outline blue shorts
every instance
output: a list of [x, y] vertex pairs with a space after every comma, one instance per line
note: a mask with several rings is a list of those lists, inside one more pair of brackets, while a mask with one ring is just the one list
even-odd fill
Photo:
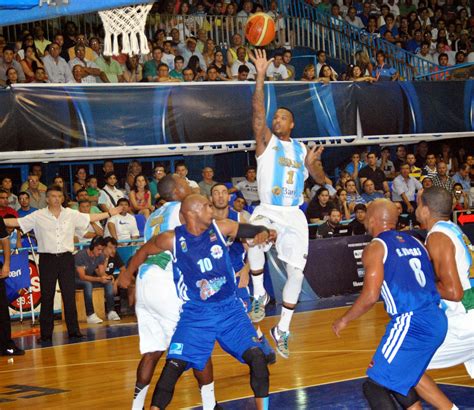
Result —
[[224, 350], [240, 361], [244, 363], [242, 356], [244, 352], [253, 347], [261, 347], [256, 332], [249, 319], [239, 298], [234, 297], [218, 303], [198, 304], [188, 302], [183, 306], [183, 310], [175, 332], [171, 340], [167, 357], [183, 360], [188, 363], [187, 368], [192, 368], [203, 370], [213, 351], [216, 339]]
[[[248, 313], [251, 309], [250, 295], [247, 287], [241, 288], [236, 288], [236, 294], [237, 298], [239, 298], [242, 302], [244, 306], [245, 311]], [[240, 282], [240, 276], [236, 278], [237, 283], [237, 287]]]
[[447, 319], [445, 313], [437, 307], [419, 311], [404, 313], [392, 318], [387, 326], [386, 331], [367, 371], [367, 375], [373, 380], [383, 386], [400, 394], [407, 395], [410, 389], [416, 386], [427, 368], [430, 361], [437, 349], [441, 345], [445, 338], [447, 330]]

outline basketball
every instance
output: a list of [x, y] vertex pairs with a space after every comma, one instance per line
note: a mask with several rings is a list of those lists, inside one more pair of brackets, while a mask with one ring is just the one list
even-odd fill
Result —
[[252, 45], [257, 46], [263, 46], [267, 45], [272, 42], [275, 37], [275, 22], [268, 14], [259, 12], [253, 15], [248, 19], [245, 30], [245, 35], [247, 39]]

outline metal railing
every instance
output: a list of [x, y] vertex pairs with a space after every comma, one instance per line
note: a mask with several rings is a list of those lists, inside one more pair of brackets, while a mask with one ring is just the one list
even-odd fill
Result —
[[414, 80], [425, 80], [429, 81], [450, 80], [465, 80], [474, 78], [474, 63], [466, 63], [453, 66], [445, 67], [439, 67], [428, 73], [416, 76]]

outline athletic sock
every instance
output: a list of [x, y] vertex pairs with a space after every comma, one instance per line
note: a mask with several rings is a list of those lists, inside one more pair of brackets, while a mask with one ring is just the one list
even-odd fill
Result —
[[211, 383], [206, 385], [201, 386], [201, 395], [203, 406], [203, 410], [213, 410], [216, 404], [215, 396], [214, 391], [214, 382]]
[[144, 385], [140, 383], [136, 383], [135, 387], [134, 398], [132, 405], [132, 410], [142, 410], [144, 407], [146, 397], [149, 386], [150, 385]]
[[294, 308], [288, 308], [284, 306], [282, 308], [280, 321], [279, 321], [278, 325], [278, 329], [283, 332], [288, 332], [292, 316], [294, 312]]
[[260, 274], [256, 275], [252, 274], [252, 281], [254, 290], [253, 291], [253, 296], [256, 298], [260, 297], [265, 295], [266, 292], [264, 286], [264, 276], [263, 272]]

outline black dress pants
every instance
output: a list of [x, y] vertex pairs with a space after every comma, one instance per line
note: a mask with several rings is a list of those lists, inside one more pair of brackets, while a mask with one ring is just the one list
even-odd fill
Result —
[[41, 253], [39, 261], [39, 271], [41, 291], [41, 305], [40, 318], [41, 338], [52, 338], [54, 323], [54, 299], [56, 288], [56, 282], [58, 280], [64, 307], [64, 314], [69, 335], [79, 333], [79, 329], [75, 299], [75, 266], [73, 254], [67, 251], [66, 253], [56, 254]]
[[9, 311], [9, 307], [7, 296], [5, 283], [5, 279], [0, 279], [0, 351], [4, 350], [11, 347], [13, 345], [13, 341], [11, 339], [11, 327]]

